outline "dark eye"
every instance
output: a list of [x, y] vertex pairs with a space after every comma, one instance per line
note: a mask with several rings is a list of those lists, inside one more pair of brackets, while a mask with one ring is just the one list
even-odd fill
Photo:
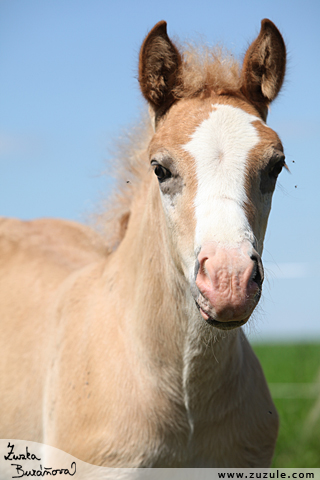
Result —
[[273, 156], [269, 160], [268, 164], [265, 168], [261, 173], [260, 189], [262, 194], [272, 193], [274, 191], [277, 179], [279, 175], [283, 168], [286, 168], [289, 172], [289, 170], [285, 162], [285, 157], [282, 151], [275, 149]]
[[167, 179], [171, 177], [171, 172], [167, 169], [161, 165], [157, 163], [153, 162], [151, 162], [151, 164], [154, 168], [154, 171], [160, 183]]
[[274, 179], [277, 179], [278, 176], [282, 170], [285, 164], [285, 162], [284, 160], [280, 160], [275, 164], [269, 172], [269, 176]]

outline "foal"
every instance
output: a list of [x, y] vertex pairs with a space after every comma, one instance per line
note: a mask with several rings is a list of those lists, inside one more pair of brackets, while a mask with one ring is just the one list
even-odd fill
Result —
[[99, 465], [123, 467], [265, 467], [271, 464], [278, 428], [278, 418], [260, 366], [240, 327], [247, 322], [260, 298], [263, 276], [261, 257], [266, 226], [277, 177], [285, 164], [282, 145], [276, 133], [265, 125], [268, 106], [279, 93], [285, 73], [286, 52], [282, 37], [272, 21], [263, 19], [259, 36], [248, 49], [241, 70], [231, 57], [207, 56], [199, 58], [192, 52], [183, 56], [168, 37], [165, 22], [159, 22], [146, 37], [140, 51], [139, 80], [142, 93], [148, 102], [154, 131], [148, 135], [145, 149], [132, 151], [130, 161], [136, 173], [131, 184], [124, 183], [131, 193], [117, 192], [119, 215], [108, 224], [116, 237], [111, 249], [103, 238], [85, 226], [58, 220], [19, 221], [2, 219], [0, 223], [1, 272], [0, 277], [1, 320], [0, 431], [2, 437], [37, 441], [59, 448], [85, 461]]

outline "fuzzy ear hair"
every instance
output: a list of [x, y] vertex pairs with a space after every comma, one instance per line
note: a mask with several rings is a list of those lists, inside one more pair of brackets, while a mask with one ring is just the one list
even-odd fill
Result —
[[253, 103], [261, 114], [262, 118], [266, 119], [269, 104], [276, 98], [282, 86], [285, 74], [286, 64], [286, 49], [284, 41], [277, 27], [268, 18], [261, 21], [261, 29], [258, 37], [250, 46], [245, 56], [242, 69], [242, 92], [248, 99], [252, 103]]
[[175, 99], [172, 90], [178, 84], [179, 72], [182, 61], [181, 56], [177, 49], [168, 36], [165, 21], [159, 21], [149, 33], [145, 39], [140, 50], [139, 65], [139, 81], [141, 90], [155, 116], [155, 122], [171, 105]]

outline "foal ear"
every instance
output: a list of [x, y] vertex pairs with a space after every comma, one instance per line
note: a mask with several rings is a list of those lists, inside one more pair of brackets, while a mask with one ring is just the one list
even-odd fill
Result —
[[165, 21], [160, 21], [154, 26], [145, 39], [140, 50], [139, 65], [139, 80], [141, 91], [148, 102], [155, 115], [155, 120], [161, 116], [170, 106], [174, 102], [173, 88], [177, 85], [180, 66], [182, 61], [181, 56], [177, 49], [168, 36]]
[[277, 96], [281, 88], [284, 79], [286, 64], [286, 49], [284, 41], [277, 27], [268, 18], [261, 21], [261, 29], [259, 35], [249, 48], [245, 56], [242, 69], [242, 92], [258, 109], [264, 119], [266, 119], [268, 106]]

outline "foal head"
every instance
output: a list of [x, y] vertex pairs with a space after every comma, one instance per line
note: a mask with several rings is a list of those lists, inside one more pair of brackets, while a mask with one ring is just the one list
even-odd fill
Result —
[[282, 145], [276, 133], [265, 125], [268, 107], [277, 95], [282, 85], [285, 73], [286, 51], [282, 36], [271, 21], [263, 19], [259, 36], [249, 47], [237, 80], [232, 83], [217, 79], [222, 66], [207, 66], [214, 72], [211, 83], [209, 74], [192, 88], [187, 64], [167, 35], [165, 22], [159, 22], [147, 36], [141, 48], [139, 70], [140, 87], [149, 104], [155, 132], [149, 147], [150, 162], [154, 170], [166, 220], [184, 274], [190, 283], [192, 294], [203, 318], [210, 324], [221, 329], [230, 329], [245, 324], [259, 300], [264, 275], [261, 257], [265, 232], [273, 193], [278, 175], [285, 164]]

